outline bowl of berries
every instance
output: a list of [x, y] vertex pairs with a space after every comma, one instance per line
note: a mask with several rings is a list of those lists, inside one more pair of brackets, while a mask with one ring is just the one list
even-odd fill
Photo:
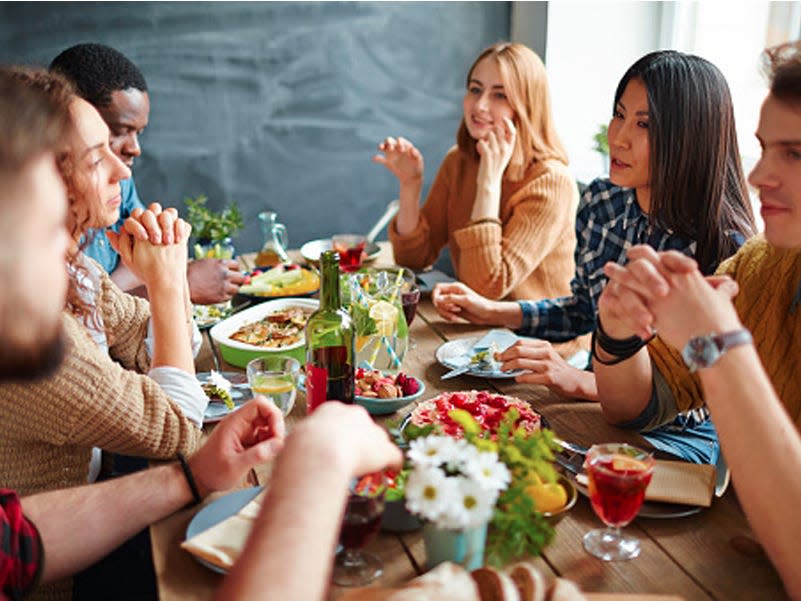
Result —
[[355, 374], [355, 397], [356, 403], [366, 408], [371, 415], [384, 415], [393, 413], [420, 397], [425, 391], [425, 384], [420, 380], [403, 372], [389, 373], [362, 367], [357, 367]]

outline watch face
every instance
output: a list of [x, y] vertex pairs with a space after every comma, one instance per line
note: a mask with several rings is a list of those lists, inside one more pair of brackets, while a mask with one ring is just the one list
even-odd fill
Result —
[[682, 351], [682, 355], [687, 365], [693, 370], [706, 367], [713, 364], [719, 358], [720, 354], [718, 346], [711, 336], [702, 336], [691, 339]]

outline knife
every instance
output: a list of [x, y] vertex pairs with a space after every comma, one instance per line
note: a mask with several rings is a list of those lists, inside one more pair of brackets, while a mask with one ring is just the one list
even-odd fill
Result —
[[441, 380], [447, 380], [458, 376], [468, 372], [472, 368], [472, 363], [468, 363], [467, 365], [453, 369], [446, 373], [441, 376]]

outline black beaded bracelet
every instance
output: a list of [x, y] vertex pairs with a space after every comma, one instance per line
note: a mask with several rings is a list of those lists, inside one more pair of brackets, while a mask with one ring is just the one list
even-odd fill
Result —
[[[626, 360], [633, 356], [654, 338], [655, 334], [645, 341], [637, 335], [622, 339], [617, 339], [610, 336], [604, 331], [599, 317], [597, 320], [597, 329], [592, 333], [591, 344], [592, 357], [601, 364], [611, 366]], [[606, 361], [597, 354], [596, 345], [601, 348], [604, 352], [615, 357], [614, 359]]]
[[202, 503], [202, 498], [199, 492], [191, 470], [183, 453], [178, 452], [177, 457], [189, 486], [192, 493], [195, 505]]

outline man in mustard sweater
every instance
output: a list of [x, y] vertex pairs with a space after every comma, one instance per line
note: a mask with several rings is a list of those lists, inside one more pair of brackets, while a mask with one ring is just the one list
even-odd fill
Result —
[[[192, 458], [107, 482], [19, 498], [13, 491], [0, 488], [0, 599], [22, 597], [39, 583], [60, 580], [90, 565], [143, 528], [215, 490], [226, 490], [238, 485], [253, 466], [271, 460], [284, 445], [284, 425], [280, 410], [260, 396], [221, 422]], [[34, 379], [57, 368], [63, 354], [60, 327], [67, 286], [65, 256], [68, 240], [65, 222], [67, 207], [66, 190], [55, 164], [55, 153], [70, 130], [70, 116], [45, 95], [5, 74], [0, 74], [0, 275], [4, 284], [0, 299], [0, 381]], [[290, 451], [277, 463], [268, 502], [271, 512], [260, 517], [244, 558], [229, 580], [222, 598], [254, 598], [254, 591], [267, 598], [289, 591], [297, 594], [293, 598], [320, 598], [324, 592], [348, 483], [353, 476], [400, 463], [401, 453], [361, 408], [329, 403], [290, 436]], [[349, 444], [325, 435], [331, 428], [348, 433]], [[327, 490], [326, 500], [313, 512], [308, 508], [320, 502], [319, 490]], [[308, 462], [318, 465], [317, 474], [309, 474]], [[286, 570], [288, 556], [298, 569]], [[304, 482], [295, 482], [300, 471], [305, 471]]]
[[[756, 135], [763, 151], [748, 180], [759, 192], [765, 233], [750, 240], [731, 258], [722, 263], [715, 278], [703, 279], [694, 261], [670, 252], [660, 254], [644, 246], [630, 249], [626, 266], [607, 264], [604, 272], [610, 279], [599, 301], [599, 328], [593, 351], [598, 390], [605, 417], [611, 422], [646, 430], [682, 411], [706, 403], [710, 409], [739, 499], [753, 529], [779, 573], [791, 599], [801, 599], [801, 572], [798, 568], [798, 542], [801, 537], [801, 519], [797, 510], [801, 500], [801, 351], [801, 168], [801, 43], [797, 42], [768, 50], [765, 56], [770, 76], [770, 92], [763, 103]], [[645, 350], [641, 339], [650, 338], [653, 329], [660, 334]]]

